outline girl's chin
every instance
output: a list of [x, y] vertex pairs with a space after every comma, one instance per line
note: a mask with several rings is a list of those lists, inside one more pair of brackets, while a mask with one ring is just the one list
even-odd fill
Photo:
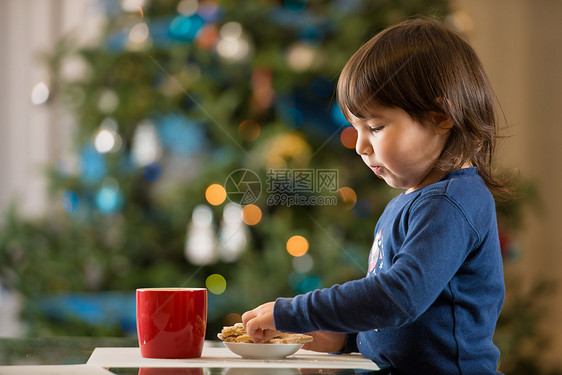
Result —
[[387, 185], [393, 188], [398, 189], [404, 190], [408, 192], [415, 190], [413, 187], [404, 186], [404, 184], [398, 183], [400, 182], [394, 180], [391, 178], [383, 176], [377, 176], [379, 175], [376, 176], [384, 180]]

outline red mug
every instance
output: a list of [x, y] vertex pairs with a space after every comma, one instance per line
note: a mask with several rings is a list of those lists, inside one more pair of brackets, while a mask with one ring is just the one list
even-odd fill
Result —
[[139, 344], [142, 357], [149, 358], [167, 358], [171, 359], [188, 358], [197, 358], [201, 356], [205, 337], [207, 318], [207, 290], [203, 288], [144, 288], [136, 290], [137, 329]]

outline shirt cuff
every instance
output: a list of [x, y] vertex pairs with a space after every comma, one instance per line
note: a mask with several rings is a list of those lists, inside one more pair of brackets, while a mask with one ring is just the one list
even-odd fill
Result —
[[274, 309], [273, 313], [275, 329], [279, 331], [285, 332], [304, 333], [314, 331], [313, 327], [306, 323], [309, 321], [303, 318], [306, 314], [298, 309], [299, 305], [294, 303], [294, 298], [277, 298], [274, 305]]
[[342, 353], [348, 353], [359, 352], [359, 350], [357, 344], [357, 333], [350, 333], [346, 335], [346, 338], [344, 346], [341, 352]]

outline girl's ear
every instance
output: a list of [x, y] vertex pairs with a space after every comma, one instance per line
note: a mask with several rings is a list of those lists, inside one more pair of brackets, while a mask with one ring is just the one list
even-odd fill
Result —
[[436, 134], [440, 134], [442, 135], [448, 133], [450, 129], [455, 125], [452, 119], [442, 112], [432, 111], [430, 114], [432, 121], [435, 126]]
[[[430, 114], [431, 117], [435, 126], [436, 132], [438, 134], [446, 134], [454, 125], [453, 120], [443, 112], [437, 111], [432, 111]], [[435, 99], [436, 103], [437, 102], [442, 108], [444, 104], [444, 99], [440, 97]], [[450, 102], [445, 98], [446, 104], [450, 104]]]

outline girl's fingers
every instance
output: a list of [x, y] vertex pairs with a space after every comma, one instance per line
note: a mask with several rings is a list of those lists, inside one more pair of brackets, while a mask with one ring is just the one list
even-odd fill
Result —
[[275, 328], [273, 320], [273, 308], [274, 302], [270, 302], [259, 306], [252, 310], [245, 312], [242, 316], [242, 322], [247, 333], [256, 342], [268, 341], [279, 333]]
[[274, 337], [279, 334], [279, 331], [267, 329], [263, 331], [263, 336], [262, 340], [264, 341], [268, 341], [272, 339]]
[[248, 321], [254, 318], [256, 315], [254, 311], [255, 310], [251, 310], [246, 312], [242, 315], [242, 322], [245, 328], [246, 328]]

